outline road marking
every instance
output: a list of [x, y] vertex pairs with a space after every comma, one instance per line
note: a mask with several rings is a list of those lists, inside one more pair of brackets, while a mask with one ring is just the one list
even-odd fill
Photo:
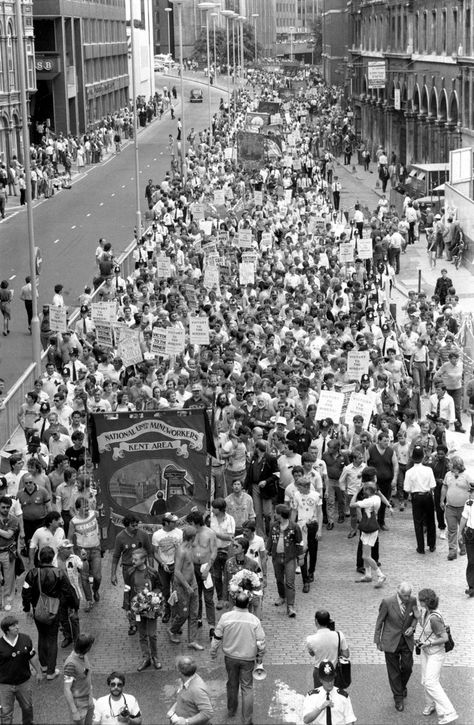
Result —
[[150, 168], [150, 164], [147, 164], [147, 168]]
[[76, 225], [72, 225], [74, 226], [71, 226], [71, 230], [75, 229], [76, 227]]
[[87, 213], [86, 216], [86, 217], [90, 217], [91, 215], [91, 213]]
[[123, 186], [120, 188], [124, 189], [125, 187], [125, 185], [121, 185]]
[[100, 202], [99, 206], [103, 206], [104, 202]]
[[157, 160], [156, 157], [152, 160], [155, 161]]
[[59, 241], [59, 239], [57, 239], [52, 243], [57, 244]]
[[16, 278], [16, 274], [12, 275], [9, 279], [9, 281], [10, 281]]
[[111, 197], [114, 197], [115, 195], [115, 193], [113, 193], [112, 192]]

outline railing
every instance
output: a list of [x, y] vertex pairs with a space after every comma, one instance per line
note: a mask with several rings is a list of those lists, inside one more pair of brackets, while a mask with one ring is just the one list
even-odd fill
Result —
[[[16, 382], [9, 390], [2, 404], [0, 404], [0, 449], [6, 449], [15, 434], [18, 427], [18, 420], [17, 418], [20, 407], [25, 401], [25, 394], [33, 389], [34, 380], [41, 374], [41, 371], [36, 371], [36, 363], [31, 363]], [[134, 263], [132, 257], [132, 253], [136, 246], [136, 239], [134, 239], [116, 261], [121, 266], [121, 273], [126, 280], [134, 269]], [[68, 325], [71, 326], [76, 322], [80, 315], [79, 308], [76, 308], [69, 319]], [[98, 295], [102, 285], [101, 285], [92, 293], [92, 300]], [[44, 350], [41, 357], [42, 364], [46, 357], [46, 353]]]

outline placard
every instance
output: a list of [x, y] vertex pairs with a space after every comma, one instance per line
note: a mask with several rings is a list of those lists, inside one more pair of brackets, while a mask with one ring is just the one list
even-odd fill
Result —
[[219, 230], [218, 233], [218, 242], [221, 244], [228, 245], [229, 235], [228, 231], [224, 230]]
[[225, 204], [225, 190], [223, 189], [216, 189], [214, 192], [214, 205], [217, 206], [224, 206]]
[[213, 225], [212, 220], [200, 219], [199, 222], [199, 227], [203, 232], [205, 236], [211, 236], [212, 232], [212, 227]]
[[122, 360], [125, 367], [137, 364], [141, 362], [143, 358], [139, 338], [139, 330], [133, 330], [129, 329], [122, 329], [120, 333], [120, 339], [117, 346], [118, 355]]
[[193, 216], [193, 219], [196, 220], [204, 219], [204, 205], [200, 203], [194, 202], [191, 205], [190, 210]]
[[361, 415], [364, 420], [363, 425], [364, 429], [368, 428], [373, 411], [374, 413], [375, 403], [375, 393], [368, 391], [367, 395], [363, 393], [352, 393], [349, 399], [345, 415], [345, 424], [352, 424], [354, 415]]
[[254, 191], [254, 202], [256, 206], [262, 206], [263, 204], [263, 193], [261, 190], [258, 190]]
[[340, 263], [349, 263], [353, 262], [354, 258], [354, 248], [352, 244], [348, 243], [342, 243], [339, 247], [339, 252], [338, 254]]
[[258, 261], [258, 254], [254, 251], [246, 251], [242, 253], [242, 263], [247, 263], [252, 264], [254, 265], [254, 269], [256, 269]]
[[232, 160], [233, 158], [233, 154], [234, 150], [233, 147], [226, 147], [224, 150], [224, 156], [225, 160]]
[[206, 289], [210, 290], [215, 288], [218, 289], [219, 287], [219, 267], [211, 267], [207, 266], [204, 271], [203, 285]]
[[355, 379], [359, 381], [362, 375], [368, 373], [370, 358], [369, 351], [362, 351], [350, 350], [347, 355], [347, 376], [351, 379]]
[[51, 331], [60, 332], [65, 332], [67, 329], [67, 311], [66, 307], [62, 306], [49, 305], [49, 317], [50, 327]]
[[330, 390], [321, 390], [320, 396], [317, 405], [316, 416], [316, 420], [321, 420], [325, 418], [332, 418], [333, 422], [338, 423], [341, 416], [342, 408], [344, 401], [344, 394], [342, 393]]
[[271, 249], [272, 245], [272, 233], [270, 232], [263, 232], [261, 236], [260, 244], [260, 248], [262, 251], [266, 249]]
[[372, 259], [373, 255], [373, 247], [371, 238], [359, 238], [357, 242], [357, 255], [361, 260], [368, 259]]
[[162, 356], [162, 357], [166, 355], [166, 328], [154, 327], [152, 333], [152, 339], [150, 348], [151, 352], [155, 355]]
[[190, 343], [197, 345], [209, 345], [209, 323], [207, 317], [195, 316], [191, 316], [189, 319], [189, 329]]
[[255, 267], [253, 263], [249, 263], [245, 262], [239, 264], [239, 278], [240, 284], [245, 285], [250, 284], [254, 284], [255, 280]]
[[253, 244], [252, 231], [251, 229], [241, 229], [238, 233], [238, 243], [241, 248], [252, 248]]
[[91, 303], [91, 319], [96, 324], [104, 324], [114, 322], [116, 319], [116, 304], [115, 301]]
[[157, 271], [156, 273], [158, 278], [169, 278], [171, 275], [171, 262], [170, 258], [164, 255], [159, 255], [156, 260], [156, 267]]
[[184, 351], [185, 347], [185, 332], [183, 328], [177, 327], [170, 327], [166, 329], [166, 337], [165, 350], [166, 354], [171, 355], [179, 355]]
[[291, 188], [289, 189], [285, 189], [284, 194], [284, 201], [287, 206], [290, 206], [292, 202], [292, 190]]
[[105, 348], [114, 348], [113, 330], [110, 324], [106, 324], [96, 323], [95, 327], [96, 331], [96, 340], [99, 346]]

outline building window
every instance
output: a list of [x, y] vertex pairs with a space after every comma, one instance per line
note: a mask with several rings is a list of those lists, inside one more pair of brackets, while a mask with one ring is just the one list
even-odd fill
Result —
[[8, 75], [8, 86], [9, 90], [16, 89], [16, 56], [15, 58], [16, 50], [15, 45], [13, 41], [13, 33], [11, 24], [8, 25], [7, 40], [7, 53]]
[[428, 48], [427, 44], [428, 40], [427, 33], [427, 14], [426, 10], [423, 14], [423, 29], [422, 46], [422, 50], [425, 54], [428, 50]]
[[471, 12], [470, 8], [465, 8], [465, 29], [464, 52], [464, 56], [471, 56]]
[[432, 27], [431, 45], [430, 52], [436, 54], [437, 52], [437, 35], [436, 31], [437, 15], [437, 11], [433, 9], [432, 14], [432, 23], [431, 27]]
[[443, 54], [446, 54], [447, 48], [447, 13], [445, 9], [442, 10], [441, 25], [441, 49]]
[[420, 32], [419, 25], [419, 13], [415, 13], [414, 26], [414, 51], [417, 52], [419, 51], [419, 30]]
[[454, 8], [452, 12], [453, 32], [453, 46], [452, 53], [456, 54], [458, 53], [459, 39], [458, 17], [458, 13], [457, 8]]

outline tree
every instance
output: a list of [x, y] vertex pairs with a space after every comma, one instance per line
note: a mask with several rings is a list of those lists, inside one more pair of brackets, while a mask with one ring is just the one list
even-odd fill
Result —
[[314, 40], [313, 45], [313, 56], [315, 64], [320, 64], [322, 57], [323, 44], [322, 23], [322, 16], [318, 15], [312, 23], [311, 28]]
[[[243, 30], [244, 52], [244, 60], [247, 63], [255, 59], [255, 39], [254, 28], [249, 24], [244, 24]], [[227, 61], [227, 38], [225, 29], [220, 28], [216, 28], [215, 35], [216, 40], [215, 44], [216, 48], [216, 61], [218, 65], [226, 65]], [[195, 43], [193, 54], [197, 61], [207, 64], [207, 54], [206, 31], [204, 28]], [[214, 31], [211, 24], [209, 31], [209, 51], [211, 64], [214, 60]], [[229, 55], [231, 66], [233, 62], [233, 51], [232, 34], [230, 31], [229, 38]], [[236, 63], [240, 51], [237, 36], [237, 32], [235, 32], [235, 55]], [[256, 51], [259, 52], [259, 47]]]

